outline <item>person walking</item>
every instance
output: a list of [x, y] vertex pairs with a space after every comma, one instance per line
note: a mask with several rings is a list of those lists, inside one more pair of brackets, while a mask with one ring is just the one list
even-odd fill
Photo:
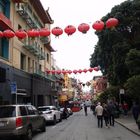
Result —
[[109, 112], [109, 120], [110, 126], [114, 126], [114, 124], [115, 120], [114, 122], [116, 108], [114, 103], [111, 101], [110, 101], [107, 107]]
[[137, 123], [138, 118], [140, 113], [140, 107], [138, 103], [139, 102], [134, 102], [132, 108], [132, 112], [135, 122]]
[[105, 123], [105, 125], [108, 129], [109, 127], [109, 111], [106, 104], [104, 104], [103, 109], [103, 116]]
[[97, 118], [98, 129], [100, 126], [102, 129], [103, 125], [103, 107], [102, 107], [100, 102], [99, 101], [95, 109], [96, 114]]
[[87, 113], [87, 106], [88, 105], [84, 104], [84, 108], [85, 116], [89, 115]]
[[127, 115], [128, 111], [128, 104], [124, 101], [122, 106], [124, 113], [125, 117]]

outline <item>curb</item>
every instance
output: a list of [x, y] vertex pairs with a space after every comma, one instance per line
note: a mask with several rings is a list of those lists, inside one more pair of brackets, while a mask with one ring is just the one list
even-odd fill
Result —
[[140, 136], [140, 134], [137, 132], [129, 128], [122, 123], [122, 122], [115, 120], [115, 122], [116, 122], [130, 131], [139, 136]]

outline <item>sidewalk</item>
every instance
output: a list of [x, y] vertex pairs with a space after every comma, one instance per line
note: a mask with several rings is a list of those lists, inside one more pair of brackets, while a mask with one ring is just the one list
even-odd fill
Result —
[[136, 124], [132, 115], [130, 114], [126, 115], [128, 116], [120, 115], [120, 118], [116, 118], [115, 121], [129, 130], [139, 136], [140, 136], [140, 130], [139, 130], [137, 125]]

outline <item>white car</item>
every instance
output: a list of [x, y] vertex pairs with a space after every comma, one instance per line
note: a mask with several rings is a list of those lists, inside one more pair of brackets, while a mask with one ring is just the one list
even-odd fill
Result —
[[55, 125], [57, 121], [62, 121], [62, 119], [61, 112], [54, 106], [42, 106], [38, 107], [38, 110], [42, 112], [44, 114], [42, 114], [45, 118], [46, 122], [53, 122], [54, 126]]

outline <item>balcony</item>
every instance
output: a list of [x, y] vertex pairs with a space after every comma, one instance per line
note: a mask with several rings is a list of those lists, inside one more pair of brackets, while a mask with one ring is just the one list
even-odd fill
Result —
[[28, 51], [34, 54], [34, 55], [39, 57], [40, 53], [40, 50], [38, 44], [34, 42], [26, 41], [24, 43], [24, 47], [28, 50], [30, 50]]
[[48, 44], [50, 41], [49, 37], [41, 37], [40, 40], [41, 40], [43, 44]]
[[30, 8], [29, 9], [28, 4], [24, 3], [15, 3], [15, 7], [16, 11], [26, 22], [30, 28], [40, 28], [40, 26], [35, 19]]
[[41, 60], [45, 60], [45, 53], [42, 51], [40, 51], [39, 56], [40, 61]]

